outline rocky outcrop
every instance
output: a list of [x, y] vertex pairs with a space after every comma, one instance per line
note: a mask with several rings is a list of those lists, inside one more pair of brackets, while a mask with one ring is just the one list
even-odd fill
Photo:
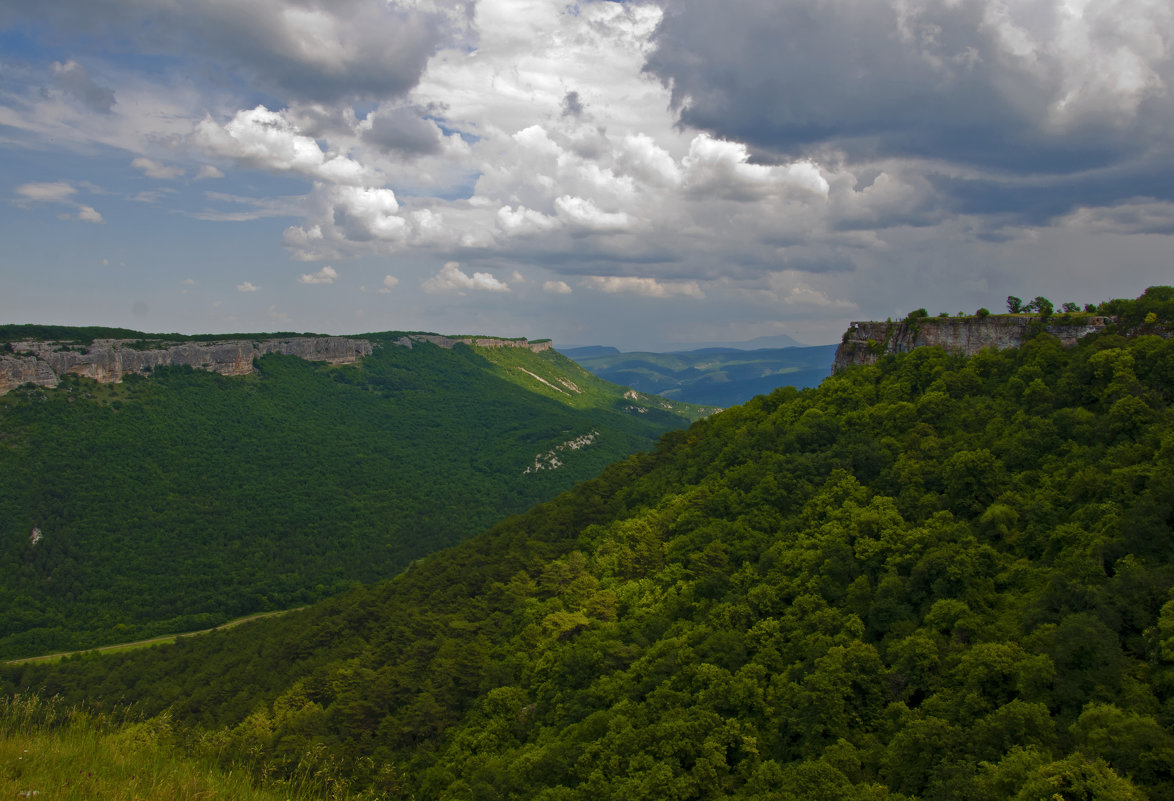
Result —
[[487, 348], [510, 347], [525, 348], [537, 353], [554, 349], [551, 340], [528, 340], [524, 338], [511, 339], [503, 338], [472, 336], [447, 336], [431, 334], [411, 334], [396, 340], [395, 344], [406, 347], [411, 348], [415, 342], [421, 342], [433, 344], [443, 348], [450, 349], [459, 344], [463, 344]]
[[105, 383], [118, 382], [127, 374], [144, 374], [160, 366], [186, 366], [227, 375], [243, 375], [253, 372], [253, 360], [266, 354], [275, 353], [297, 356], [306, 360], [342, 364], [353, 363], [372, 352], [372, 343], [366, 340], [337, 337], [295, 337], [269, 340], [231, 340], [206, 342], [158, 343], [145, 348], [141, 340], [96, 339], [90, 345], [65, 345], [54, 342], [33, 341], [12, 343], [12, 352], [0, 355], [0, 395], [28, 382], [45, 387], [56, 387], [62, 374], [77, 374]]
[[[837, 373], [851, 365], [875, 363], [881, 356], [894, 353], [905, 353], [922, 346], [937, 346], [952, 354], [971, 356], [986, 348], [1004, 349], [1018, 347], [1032, 334], [1039, 330], [1040, 320], [1035, 316], [1002, 315], [989, 317], [939, 318], [918, 318], [892, 322], [852, 322], [835, 354], [832, 372]], [[1076, 318], [1066, 322], [1054, 321], [1041, 329], [1060, 340], [1063, 345], [1070, 346], [1086, 335], [1102, 331], [1113, 322], [1112, 318], [1094, 316]]]

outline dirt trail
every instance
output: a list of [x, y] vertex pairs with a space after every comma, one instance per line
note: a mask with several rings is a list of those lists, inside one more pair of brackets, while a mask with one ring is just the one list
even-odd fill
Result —
[[143, 640], [66, 652], [62, 652], [39, 656], [7, 660], [3, 664], [12, 665], [26, 663], [56, 661], [78, 654], [110, 652], [128, 650], [160, 644], [174, 642], [180, 637], [195, 636], [215, 631], [227, 629], [262, 618], [277, 616], [305, 608], [304, 606], [293, 609], [259, 613], [235, 619], [211, 628], [200, 630], [160, 636]]

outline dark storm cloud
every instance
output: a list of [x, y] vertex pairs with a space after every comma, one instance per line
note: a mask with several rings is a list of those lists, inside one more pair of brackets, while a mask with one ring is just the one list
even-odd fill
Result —
[[936, 176], [929, 178], [941, 197], [949, 198], [953, 211], [964, 214], [989, 215], [1011, 214], [1019, 224], [1043, 225], [1081, 206], [1109, 206], [1136, 198], [1148, 198], [1174, 202], [1174, 161], [1155, 161], [1124, 165], [1110, 170], [1066, 176], [1054, 176], [1026, 183], [979, 176], [966, 178]]
[[[838, 150], [857, 162], [892, 157], [966, 166], [979, 172], [1056, 177], [1070, 196], [1066, 200], [1044, 181], [1022, 205], [1051, 213], [1073, 207], [1085, 187], [1106, 202], [1135, 195], [1131, 165], [1143, 159], [1168, 167], [1174, 165], [1171, 40], [1159, 34], [1172, 13], [1160, 4], [1115, 3], [1112, 11], [1092, 3], [1079, 18], [1049, 0], [1009, 4], [970, 0], [953, 3], [905, 3], [876, 0], [799, 0], [782, 4], [769, 0], [740, 0], [718, 4], [700, 0], [678, 0], [668, 6], [645, 68], [670, 85], [683, 123], [789, 156]], [[1020, 189], [980, 180], [980, 193], [967, 184], [964, 206], [1002, 206]]]
[[247, 3], [200, 2], [190, 5], [200, 10], [189, 20], [204, 42], [233, 59], [290, 97], [327, 102], [345, 97], [366, 96], [388, 97], [402, 94], [416, 84], [428, 60], [445, 34], [440, 17], [376, 0], [345, 0], [341, 2], [321, 2], [317, 0], [252, 0]]
[[[0, 14], [0, 25], [29, 18], [41, 24], [44, 30], [74, 33], [81, 31], [93, 39], [125, 43], [141, 52], [195, 60], [210, 74], [221, 69], [255, 83], [261, 89], [280, 94], [283, 100], [326, 102], [363, 97], [391, 97], [404, 94], [417, 83], [430, 56], [450, 33], [449, 16], [377, 0], [253, 0], [242, 2], [199, 0], [145, 4], [139, 0], [60, 0], [51, 4], [26, 0], [14, 0]], [[451, 2], [456, 17], [461, 17], [464, 0]]]
[[363, 135], [364, 141], [386, 150], [393, 150], [407, 156], [430, 155], [440, 151], [443, 133], [437, 124], [423, 116], [425, 110], [415, 107], [398, 107], [371, 113], [369, 117], [370, 127]]

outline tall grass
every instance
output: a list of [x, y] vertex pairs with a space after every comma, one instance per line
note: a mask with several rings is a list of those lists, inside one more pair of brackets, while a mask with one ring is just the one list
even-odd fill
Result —
[[31, 694], [0, 698], [0, 798], [35, 798], [44, 801], [124, 801], [207, 801], [214, 799], [249, 801], [297, 801], [313, 799], [348, 798], [338, 785], [328, 786], [307, 779], [273, 780], [258, 776], [240, 764], [225, 766], [208, 757], [190, 753], [181, 743], [167, 714], [144, 720], [125, 710], [113, 715], [100, 715]]

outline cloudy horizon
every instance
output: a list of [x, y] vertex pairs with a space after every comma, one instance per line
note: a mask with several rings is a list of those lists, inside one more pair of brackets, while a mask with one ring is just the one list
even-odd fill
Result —
[[836, 341], [848, 321], [899, 316], [918, 306], [950, 313], [1000, 307], [1007, 294], [1083, 303], [1139, 294], [1149, 284], [1170, 283], [1174, 206], [1174, 7], [1158, 1], [836, 0], [547, 3], [536, 0], [188, 0], [35, 3], [15, 0], [0, 10], [0, 150], [6, 206], [0, 322], [111, 325], [180, 332], [425, 330], [555, 339], [556, 343], [643, 348], [784, 334], [811, 345]]

